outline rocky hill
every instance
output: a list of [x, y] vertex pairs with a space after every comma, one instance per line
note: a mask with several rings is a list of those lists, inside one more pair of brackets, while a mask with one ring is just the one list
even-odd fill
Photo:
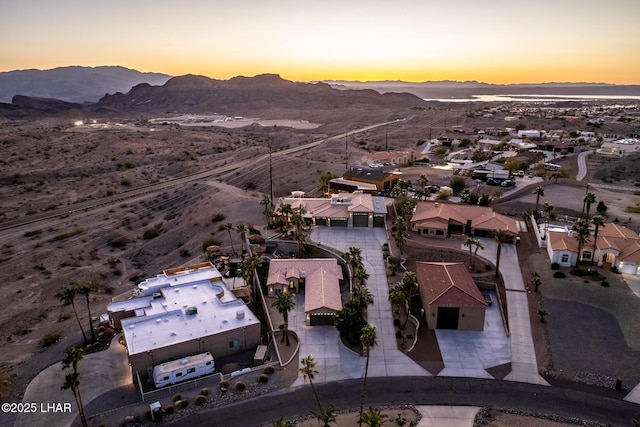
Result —
[[117, 66], [86, 67], [72, 66], [70, 67], [61, 67], [48, 70], [19, 70], [7, 72], [0, 72], [0, 102], [8, 103], [17, 95], [45, 98], [54, 98], [69, 102], [81, 103], [97, 101], [106, 94], [121, 91], [128, 91], [131, 87], [141, 83], [147, 83], [153, 85], [163, 85], [171, 76], [158, 73], [145, 73], [135, 70]]
[[256, 111], [263, 112], [271, 108], [300, 109], [318, 108], [323, 110], [357, 106], [393, 107], [422, 105], [423, 101], [416, 96], [406, 93], [393, 93], [381, 94], [374, 90], [338, 90], [325, 83], [299, 83], [286, 80], [277, 75], [264, 74], [253, 77], [235, 77], [229, 80], [217, 80], [202, 76], [189, 75], [171, 78], [164, 86], [153, 86], [146, 84], [141, 84], [134, 87], [127, 93], [119, 93], [104, 96], [99, 102], [91, 106], [90, 110], [108, 112], [170, 112], [174, 113], [221, 112], [234, 112], [234, 114], [249, 114]]

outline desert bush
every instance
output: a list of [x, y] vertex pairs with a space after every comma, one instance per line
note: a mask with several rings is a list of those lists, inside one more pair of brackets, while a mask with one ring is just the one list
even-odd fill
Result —
[[61, 313], [58, 317], [58, 322], [62, 322], [69, 319], [71, 316], [70, 314], [66, 313]]
[[47, 333], [40, 339], [39, 344], [41, 348], [46, 348], [59, 342], [61, 335], [60, 333]]
[[555, 278], [564, 278], [566, 277], [565, 273], [561, 272], [562, 271], [558, 271], [553, 274], [554, 279]]
[[559, 263], [555, 262], [551, 263], [551, 269], [554, 270], [558, 270], [560, 267]]
[[269, 375], [273, 374], [275, 372], [275, 368], [271, 365], [266, 365], [263, 369], [263, 373]]
[[143, 239], [148, 240], [152, 239], [160, 235], [161, 230], [159, 226], [156, 225], [156, 226], [145, 228], [143, 232]]
[[579, 276], [579, 277], [591, 275], [591, 272], [585, 269], [579, 268], [573, 268], [570, 272], [572, 275]]
[[207, 401], [207, 397], [201, 394], [196, 396], [195, 395], [194, 402], [195, 404], [200, 405], [204, 405]]
[[221, 380], [219, 383], [219, 388], [222, 389], [228, 389], [230, 384], [229, 385], [229, 381], [225, 380]]
[[109, 241], [108, 245], [114, 248], [125, 248], [130, 241], [127, 237], [123, 236], [117, 236]]
[[166, 406], [164, 410], [165, 414], [169, 415], [173, 415], [171, 414], [175, 413], [175, 406], [171, 404], [170, 404]]
[[179, 253], [180, 256], [183, 257], [187, 257], [191, 256], [191, 254], [189, 250], [183, 247], [184, 248], [180, 248]]
[[226, 217], [225, 214], [224, 214], [220, 212], [214, 212], [212, 216], [212, 217], [211, 221], [214, 223], [222, 221], [227, 218]]
[[[189, 402], [188, 400], [184, 399], [182, 400], [180, 400], [179, 403], [180, 408], [184, 409], [185, 408], [188, 406]], [[178, 404], [178, 402], [175, 403]]]
[[208, 388], [202, 388], [200, 392], [200, 394], [204, 396], [208, 396], [210, 392]]
[[234, 385], [234, 389], [239, 392], [246, 390], [246, 383], [243, 381], [237, 381]]
[[268, 382], [269, 376], [265, 374], [260, 374], [258, 377], [258, 382], [260, 383], [264, 383]]
[[182, 395], [178, 393], [173, 396], [173, 400], [174, 402], [178, 402], [178, 401], [182, 400]]

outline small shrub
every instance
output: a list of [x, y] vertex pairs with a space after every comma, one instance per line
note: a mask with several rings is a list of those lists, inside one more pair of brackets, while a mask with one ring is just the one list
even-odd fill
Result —
[[258, 377], [258, 382], [261, 383], [267, 383], [269, 378], [268, 375], [264, 374], [260, 374]]
[[125, 248], [130, 241], [127, 237], [123, 236], [118, 236], [113, 239], [108, 243], [111, 247], [116, 248]]
[[230, 384], [229, 385], [229, 381], [225, 380], [221, 380], [219, 384], [219, 388], [222, 389], [228, 389]]
[[206, 248], [210, 246], [219, 246], [221, 242], [219, 240], [212, 236], [204, 240], [202, 244], [202, 251], [205, 252], [206, 252]]
[[558, 271], [553, 274], [554, 279], [555, 278], [564, 278], [566, 277], [565, 273], [561, 272], [562, 271]]
[[246, 383], [242, 381], [237, 381], [234, 385], [234, 389], [239, 392], [246, 390]]
[[174, 402], [178, 402], [178, 401], [182, 400], [182, 395], [178, 393], [173, 396], [173, 400]]
[[273, 374], [275, 372], [275, 368], [271, 365], [266, 365], [263, 370], [263, 373], [269, 375]]
[[40, 339], [39, 344], [41, 348], [46, 348], [55, 344], [59, 341], [61, 337], [61, 333], [47, 333]]
[[194, 401], [195, 404], [200, 405], [204, 405], [207, 401], [207, 397], [203, 395], [200, 394], [200, 395], [195, 396]]
[[603, 279], [601, 283], [601, 286], [605, 287], [609, 287], [609, 282], [605, 279]]
[[148, 240], [152, 239], [160, 235], [160, 228], [156, 226], [148, 228], [145, 228], [143, 232], [143, 239]]
[[191, 254], [189, 250], [183, 247], [184, 248], [180, 248], [179, 253], [180, 256], [183, 257], [187, 257], [191, 256]]
[[559, 263], [555, 262], [551, 263], [551, 269], [554, 270], [558, 270], [560, 267]]
[[175, 413], [175, 406], [171, 404], [170, 404], [166, 406], [164, 410], [165, 414], [169, 415], [173, 415], [171, 414]]
[[488, 271], [492, 270], [491, 269], [491, 265], [490, 264], [486, 264], [485, 266], [485, 270]]
[[402, 339], [402, 335], [401, 331], [397, 331], [395, 335], [396, 337], [396, 339]]
[[202, 388], [200, 392], [200, 394], [204, 396], [208, 396], [210, 392], [208, 388]]
[[581, 277], [584, 276], [591, 275], [591, 274], [588, 270], [579, 268], [574, 268], [569, 272], [573, 275]]
[[[184, 399], [185, 400], [180, 400], [179, 403], [180, 408], [184, 409], [185, 408], [188, 406], [189, 402], [188, 400]], [[176, 404], [178, 404], [177, 401]]]
[[67, 320], [71, 317], [71, 315], [67, 313], [61, 313], [58, 317], [58, 322], [63, 322]]
[[227, 218], [226, 217], [223, 213], [219, 212], [214, 212], [216, 213], [213, 213], [211, 221], [214, 223], [222, 221]]

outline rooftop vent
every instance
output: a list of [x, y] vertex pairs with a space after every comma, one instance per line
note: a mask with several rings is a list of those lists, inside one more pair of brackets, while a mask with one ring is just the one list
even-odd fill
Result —
[[236, 319], [244, 319], [245, 315], [245, 314], [244, 310], [240, 310], [236, 312]]
[[196, 315], [198, 313], [197, 308], [198, 307], [193, 306], [186, 308], [186, 314], [189, 315]]

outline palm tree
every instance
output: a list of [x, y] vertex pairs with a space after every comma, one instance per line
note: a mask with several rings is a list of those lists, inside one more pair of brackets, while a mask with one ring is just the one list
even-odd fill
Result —
[[282, 418], [272, 422], [271, 427], [295, 427], [295, 423], [291, 421], [286, 421]]
[[467, 237], [464, 242], [464, 246], [469, 248], [469, 255], [470, 267], [473, 268], [473, 263], [472, 250], [473, 244], [474, 246], [476, 241], [477, 240], [472, 237]]
[[395, 241], [398, 246], [400, 250], [401, 254], [403, 254], [404, 245], [409, 235], [407, 231], [407, 227], [406, 220], [402, 217], [398, 217], [393, 223], [393, 230], [394, 228], [393, 234]]
[[301, 360], [302, 367], [298, 369], [300, 373], [302, 373], [305, 383], [307, 379], [308, 379], [312, 388], [313, 393], [319, 408], [320, 412], [322, 412], [322, 406], [320, 402], [319, 398], [313, 382], [314, 376], [320, 373], [316, 369], [317, 364], [312, 355], [308, 355]]
[[502, 245], [510, 240], [512, 237], [503, 230], [499, 230], [494, 233], [494, 240], [497, 244], [496, 261], [496, 270], [495, 277], [498, 278], [499, 276], [499, 269], [502, 247]]
[[596, 197], [594, 193], [588, 192], [585, 197], [584, 199], [583, 208], [583, 215], [581, 215], [581, 217], [583, 216], [585, 212], [585, 207], [586, 209], [586, 218], [588, 221], [589, 217], [589, 212], [592, 204], [596, 202]]
[[83, 427], [87, 427], [87, 423], [85, 415], [79, 387], [80, 383], [79, 381], [78, 364], [84, 357], [84, 350], [80, 348], [70, 347], [66, 349], [65, 356], [62, 361], [62, 370], [72, 367], [73, 372], [66, 375], [64, 384], [62, 385], [61, 390], [71, 389], [75, 397]]
[[366, 286], [355, 286], [352, 291], [351, 299], [357, 307], [364, 311], [368, 306], [373, 304], [374, 300], [373, 294], [371, 292]]
[[91, 333], [91, 342], [95, 342], [96, 338], [95, 335], [95, 331], [92, 324], [92, 316], [90, 307], [89, 294], [93, 293], [98, 291], [97, 285], [91, 281], [77, 287], [77, 293], [81, 294], [85, 296], [89, 320], [89, 324]]
[[544, 187], [540, 186], [538, 186], [534, 191], [534, 193], [532, 193], [536, 195], [535, 215], [537, 218], [538, 214], [539, 216], [538, 211], [540, 197], [543, 197], [544, 195]]
[[263, 207], [264, 206], [263, 213], [266, 217], [267, 223], [268, 226], [271, 222], [271, 220], [273, 212], [272, 207], [271, 209], [272, 203], [271, 198], [267, 195], [263, 195], [263, 197], [260, 203]]
[[290, 344], [288, 333], [288, 313], [295, 308], [296, 304], [293, 293], [284, 291], [279, 293], [276, 298], [272, 305], [273, 308], [274, 306], [283, 317], [283, 323], [284, 325], [282, 342], [286, 340], [286, 345], [289, 346]]
[[476, 239], [474, 242], [475, 249], [474, 250], [474, 257], [472, 265], [472, 269], [475, 265], [476, 260], [477, 262], [477, 253], [479, 249], [485, 250], [485, 247], [481, 241]]
[[233, 241], [231, 232], [234, 230], [234, 226], [233, 223], [229, 222], [222, 227], [228, 232], [231, 247], [232, 253], [233, 254], [235, 254], [235, 249], [233, 245]]
[[421, 174], [417, 181], [418, 185], [420, 185], [421, 189], [424, 190], [426, 186], [429, 182], [428, 178], [425, 176], [427, 175]]
[[329, 427], [331, 423], [336, 423], [336, 417], [337, 411], [333, 404], [329, 404], [323, 408], [321, 407], [319, 413], [312, 413], [324, 427]]
[[248, 225], [244, 224], [240, 224], [236, 227], [236, 231], [239, 235], [240, 233], [241, 241], [241, 252], [244, 253], [245, 249], [246, 240], [247, 234], [249, 231]]
[[360, 285], [360, 286], [364, 286], [366, 281], [370, 277], [366, 270], [363, 268], [358, 268], [355, 273], [355, 278], [359, 281]]
[[357, 269], [362, 268], [363, 264], [363, 261], [361, 248], [353, 246], [351, 246], [348, 251], [344, 256], [345, 261], [351, 268], [353, 275]]
[[578, 243], [578, 263], [581, 259], [581, 253], [584, 245], [588, 243], [590, 239], [589, 223], [584, 219], [580, 218], [573, 224], [572, 229], [574, 233], [574, 237]]
[[361, 415], [361, 422], [370, 427], [380, 427], [384, 425], [387, 421], [388, 415], [384, 414], [379, 410], [370, 407], [369, 410]]
[[63, 303], [67, 304], [71, 304], [73, 311], [79, 326], [85, 343], [88, 343], [87, 337], [80, 321], [75, 305], [75, 298], [78, 293], [78, 289], [75, 285], [71, 285], [64, 290], [62, 295], [60, 299]]
[[590, 265], [593, 265], [596, 250], [598, 233], [600, 227], [604, 227], [605, 225], [604, 217], [602, 215], [596, 214], [592, 219], [591, 221], [595, 228], [594, 234], [593, 251], [591, 259]]
[[278, 209], [280, 214], [281, 215], [285, 217], [285, 222], [284, 220], [285, 227], [288, 227], [289, 223], [289, 215], [293, 214], [293, 209], [291, 205], [286, 203], [285, 204], [281, 204]]
[[[401, 282], [397, 282], [389, 291], [388, 299], [391, 303], [396, 305], [402, 309], [401, 311], [406, 312], [405, 319], [408, 319], [408, 314], [407, 305], [409, 301], [409, 296], [406, 289]], [[407, 320], [404, 320], [403, 325], [406, 325]]]
[[541, 279], [538, 273], [534, 272], [532, 275], [531, 283], [534, 287], [535, 292], [537, 293], [539, 287], [542, 283]]
[[362, 426], [365, 394], [367, 378], [368, 374], [368, 370], [370, 355], [370, 348], [377, 346], [377, 339], [376, 326], [370, 323], [362, 329], [360, 339], [361, 343], [366, 354], [365, 370], [361, 395], [359, 426]]

